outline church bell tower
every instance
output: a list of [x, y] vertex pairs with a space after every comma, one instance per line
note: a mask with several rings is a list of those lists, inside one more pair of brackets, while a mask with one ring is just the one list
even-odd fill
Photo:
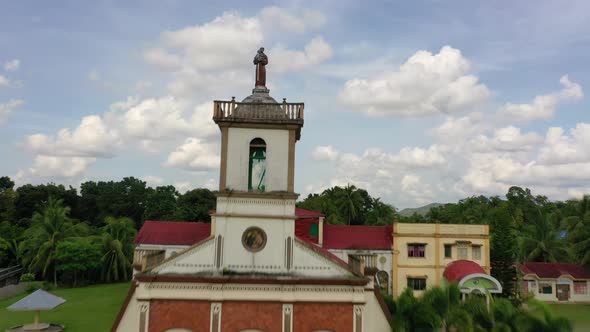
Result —
[[285, 99], [280, 103], [270, 96], [266, 84], [266, 66], [269, 60], [261, 47], [253, 61], [256, 68], [255, 86], [251, 94], [239, 103], [233, 98], [229, 101], [214, 101], [214, 110], [213, 119], [221, 130], [221, 157], [219, 187], [217, 194], [217, 208], [212, 217], [215, 240], [215, 266], [217, 270], [228, 270], [237, 272], [284, 273], [291, 271], [293, 264], [293, 246], [294, 238], [295, 202], [298, 196], [294, 191], [295, 144], [299, 139], [303, 123], [304, 103], [287, 103]]

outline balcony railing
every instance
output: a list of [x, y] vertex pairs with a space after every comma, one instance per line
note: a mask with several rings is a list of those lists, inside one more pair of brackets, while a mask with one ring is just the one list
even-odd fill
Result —
[[[213, 119], [217, 120], [228, 119], [272, 119], [295, 120], [303, 120], [304, 116], [304, 103], [287, 103], [284, 98], [282, 103], [273, 104], [263, 103], [248, 103], [236, 102], [234, 98], [230, 101], [214, 101], [214, 110]], [[235, 112], [238, 108], [244, 112]]]

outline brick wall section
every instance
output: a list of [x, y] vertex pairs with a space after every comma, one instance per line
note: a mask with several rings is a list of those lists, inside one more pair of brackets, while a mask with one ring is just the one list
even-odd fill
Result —
[[233, 332], [240, 331], [244, 329], [256, 329], [269, 332], [274, 331], [282, 331], [282, 303], [276, 302], [249, 302], [233, 301], [231, 302], [223, 302], [222, 309], [222, 313], [221, 332]]
[[152, 300], [150, 304], [149, 327], [149, 332], [161, 332], [173, 328], [183, 328], [191, 330], [195, 332], [210, 331], [210, 302], [200, 301], [166, 300]]
[[293, 332], [308, 332], [318, 330], [326, 330], [340, 332], [353, 332], [353, 304], [310, 303], [295, 303], [293, 306], [294, 319], [293, 328]]

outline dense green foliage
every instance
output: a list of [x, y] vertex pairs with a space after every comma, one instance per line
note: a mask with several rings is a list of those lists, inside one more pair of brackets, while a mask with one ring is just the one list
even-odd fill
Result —
[[121, 281], [129, 280], [131, 276], [134, 237], [145, 220], [155, 220], [210, 221], [208, 211], [215, 208], [215, 196], [208, 189], [195, 189], [181, 194], [172, 186], [148, 187], [145, 182], [131, 177], [119, 181], [99, 182], [90, 181], [82, 183], [80, 193], [76, 189], [53, 184], [25, 185], [15, 189], [13, 181], [7, 177], [0, 177], [0, 267], [20, 265], [40, 279], [69, 284]]
[[508, 300], [501, 298], [491, 298], [489, 310], [484, 296], [476, 295], [468, 295], [465, 301], [461, 301], [461, 295], [457, 286], [453, 284], [442, 287], [435, 286], [426, 290], [420, 298], [414, 296], [412, 289], [408, 288], [402, 293], [396, 301], [389, 299], [389, 306], [393, 316], [393, 332], [436, 332], [440, 331], [473, 332], [494, 332], [498, 331], [507, 332], [569, 332], [573, 330], [572, 324], [568, 319], [555, 315], [546, 305], [532, 300], [527, 302], [525, 306], [518, 307]]
[[297, 203], [297, 207], [323, 213], [326, 214], [326, 222], [332, 224], [342, 224], [357, 225], [361, 224], [374, 225], [390, 225], [397, 216], [395, 208], [391, 205], [384, 203], [378, 198], [371, 197], [366, 190], [357, 188], [353, 185], [348, 185], [342, 188], [337, 186], [327, 189], [320, 194], [310, 194], [302, 201]]

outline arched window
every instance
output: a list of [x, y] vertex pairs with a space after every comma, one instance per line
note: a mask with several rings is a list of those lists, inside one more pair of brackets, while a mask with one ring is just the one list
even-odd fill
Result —
[[266, 144], [264, 140], [260, 138], [255, 138], [250, 142], [249, 151], [249, 166], [248, 187], [250, 191], [265, 191], [266, 169]]

